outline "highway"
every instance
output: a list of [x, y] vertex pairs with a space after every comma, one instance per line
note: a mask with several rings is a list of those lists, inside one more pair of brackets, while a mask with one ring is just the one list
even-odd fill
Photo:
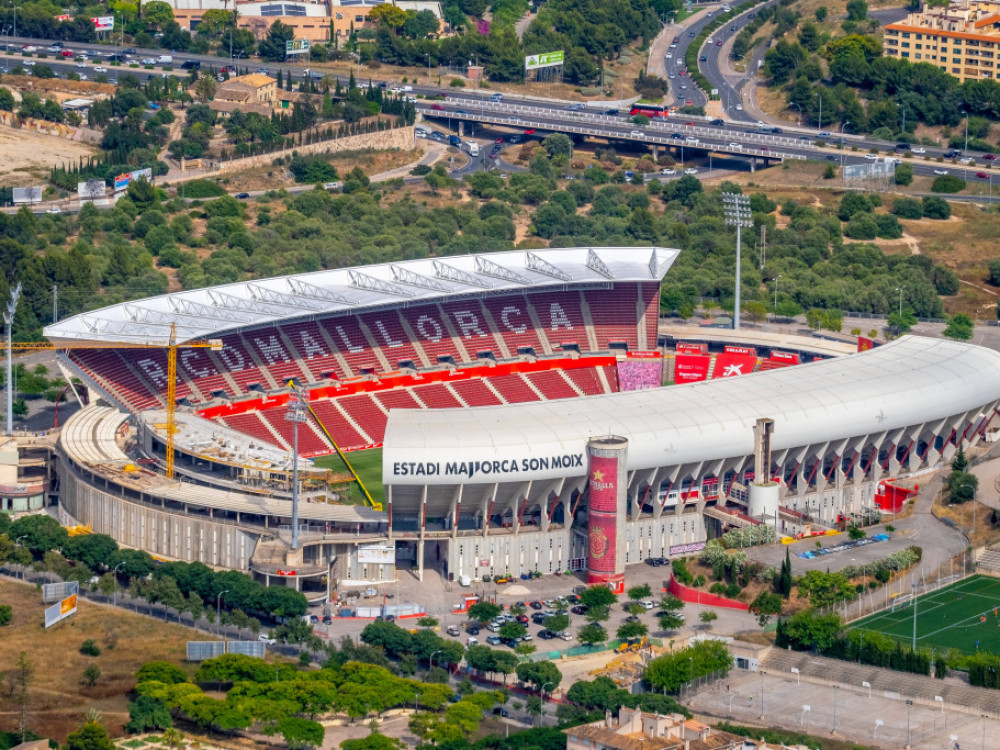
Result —
[[[618, 116], [606, 114], [605, 102], [590, 102], [583, 111], [574, 111], [570, 102], [507, 94], [500, 102], [489, 101], [494, 92], [417, 85], [409, 95], [428, 97], [417, 100], [417, 111], [428, 118], [496, 126], [523, 132], [534, 129], [540, 137], [549, 132], [563, 132], [578, 138], [591, 137], [639, 146], [672, 148], [686, 161], [689, 154], [730, 156], [749, 166], [753, 158], [763, 164], [785, 159], [829, 160], [840, 165], [865, 163], [865, 151], [877, 148], [882, 158], [894, 144], [865, 136], [819, 133], [811, 129], [785, 127], [765, 133], [748, 113], [735, 109], [740, 94], [723, 75], [720, 56], [729, 47], [724, 43], [744, 26], [750, 14], [765, 6], [759, 5], [725, 24], [700, 51], [708, 59], [700, 65], [702, 72], [721, 92], [723, 104], [729, 106], [723, 125], [712, 125], [712, 118], [681, 115], [639, 126], [629, 122], [625, 109]], [[975, 161], [967, 165], [929, 161], [945, 155], [946, 149], [927, 147], [926, 154], [908, 155], [916, 174], [934, 176], [936, 170], [946, 170], [975, 182], [981, 180], [992, 193], [992, 177], [999, 175], [984, 154], [969, 154]], [[114, 67], [103, 61], [104, 74], [112, 80], [127, 73], [143, 80], [156, 76], [185, 75], [179, 66], [190, 59], [217, 68], [229, 63], [227, 59], [209, 55], [175, 54], [172, 72], [157, 69]], [[705, 14], [678, 34], [678, 44], [669, 53], [675, 69], [682, 67], [687, 47], [720, 10], [714, 10], [712, 17]], [[94, 60], [79, 68], [77, 62], [50, 57], [40, 60], [35, 52], [34, 64], [50, 66], [61, 78], [72, 72], [84, 74], [92, 81], [98, 74]], [[309, 71], [307, 64], [281, 64], [244, 60], [236, 62], [252, 71], [264, 67], [274, 76], [279, 69], [300, 79]], [[687, 75], [668, 80], [671, 86], [688, 86], [675, 92], [703, 106], [705, 95], [692, 86]], [[117, 48], [106, 45], [65, 43], [74, 52], [113, 54]], [[16, 55], [0, 55], [0, 68], [9, 70], [28, 59]], [[50, 43], [45, 40], [4, 37], [10, 44], [36, 44], [42, 52]], [[159, 56], [164, 50], [137, 49], [133, 59]], [[463, 168], [460, 173], [490, 166], [483, 156]], [[818, 147], [816, 143], [834, 144], [845, 143], [844, 149]], [[763, 45], [758, 46], [757, 55], [763, 54]], [[359, 66], [358, 80], [365, 79]]]

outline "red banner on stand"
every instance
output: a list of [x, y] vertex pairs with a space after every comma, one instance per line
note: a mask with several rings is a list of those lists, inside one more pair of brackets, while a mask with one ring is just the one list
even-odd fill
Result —
[[713, 373], [713, 379], [723, 378], [749, 374], [753, 371], [756, 365], [756, 357], [737, 354], [725, 353], [717, 356], [715, 366]]
[[688, 383], [702, 381], [707, 379], [710, 362], [710, 357], [706, 355], [678, 355], [675, 359], [675, 372], [674, 379], [676, 383]]

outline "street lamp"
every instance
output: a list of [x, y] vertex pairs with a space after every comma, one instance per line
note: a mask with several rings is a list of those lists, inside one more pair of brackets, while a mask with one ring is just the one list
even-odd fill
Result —
[[118, 589], [116, 572], [125, 564], [124, 560], [114, 567], [112, 571], [114, 587], [113, 594], [113, 603], [117, 603], [117, 590]]
[[898, 310], [900, 318], [902, 318], [902, 305], [903, 293], [906, 288], [905, 286], [901, 286], [893, 290], [899, 292], [899, 306]]
[[789, 102], [789, 105], [798, 108], [799, 116], [797, 125], [801, 128], [802, 122], [802, 118], [803, 114], [801, 106], [795, 102]]
[[906, 700], [907, 710], [907, 746], [911, 745], [911, 737], [910, 714], [911, 707], [913, 704], [913, 700], [908, 699]]
[[753, 226], [749, 197], [738, 193], [723, 193], [722, 200], [723, 200], [726, 225], [735, 226], [737, 231], [736, 246], [736, 258], [735, 273], [733, 330], [740, 330], [741, 278], [741, 228]]
[[774, 310], [776, 316], [776, 311], [778, 291], [778, 282], [782, 276], [780, 274], [775, 277], [774, 282]]
[[221, 599], [222, 595], [229, 592], [229, 590], [223, 590], [217, 594], [217, 624], [221, 631]]
[[438, 653], [442, 653], [442, 649], [437, 650], [431, 654], [429, 661], [429, 666], [428, 671], [432, 670], [433, 668], [433, 659]]
[[7, 350], [6, 371], [7, 379], [6, 388], [7, 392], [6, 405], [6, 432], [8, 436], [13, 436], [13, 372], [12, 349], [12, 329], [15, 313], [22, 288], [19, 281], [11, 293], [11, 297], [6, 306], [6, 311], [3, 316], [6, 329]]
[[761, 669], [761, 713], [760, 715], [762, 719], [765, 714], [765, 688], [764, 677], [766, 673]]
[[544, 727], [544, 705], [545, 687], [550, 686], [554, 687], [555, 683], [550, 681], [545, 683], [541, 687], [540, 714], [540, 722]]
[[822, 128], [822, 95], [821, 91], [817, 91], [816, 96], [819, 101], [819, 114], [818, 118], [817, 127], [818, 133], [820, 128]]

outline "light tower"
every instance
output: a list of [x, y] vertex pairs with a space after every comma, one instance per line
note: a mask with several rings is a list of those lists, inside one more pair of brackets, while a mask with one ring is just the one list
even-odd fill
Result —
[[12, 291], [4, 316], [4, 321], [6, 328], [7, 356], [6, 363], [6, 375], [7, 379], [6, 388], [6, 435], [13, 436], [13, 372], [12, 349], [12, 328], [15, 314], [22, 287], [20, 281]]
[[752, 216], [749, 197], [738, 193], [723, 193], [722, 199], [724, 205], [725, 221], [726, 225], [735, 225], [737, 231], [736, 250], [735, 285], [733, 327], [737, 331], [740, 327], [741, 283], [741, 228], [752, 226]]
[[299, 424], [307, 421], [306, 411], [308, 407], [302, 395], [293, 388], [288, 404], [288, 413], [284, 416], [286, 420], [293, 422], [293, 456], [292, 479], [292, 535], [291, 546], [292, 550], [297, 550], [299, 546], [299, 523], [298, 512], [299, 492], [298, 469], [299, 455], [298, 446]]

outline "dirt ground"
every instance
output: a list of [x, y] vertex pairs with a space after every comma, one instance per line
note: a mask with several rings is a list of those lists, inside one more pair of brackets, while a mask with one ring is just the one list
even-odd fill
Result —
[[68, 163], [76, 164], [81, 157], [88, 157], [96, 153], [96, 149], [87, 144], [25, 130], [0, 126], [0, 152], [3, 156], [0, 160], [0, 183], [15, 187], [23, 187], [42, 184], [46, 181], [50, 168]]
[[[185, 645], [187, 640], [214, 640], [210, 635], [81, 600], [77, 614], [47, 630], [43, 626], [43, 605], [41, 591], [32, 586], [4, 580], [0, 582], [0, 601], [13, 606], [13, 620], [0, 637], [0, 674], [12, 669], [19, 653], [24, 650], [35, 668], [35, 679], [29, 690], [28, 727], [42, 736], [64, 741], [68, 733], [79, 728], [89, 707], [99, 709], [112, 736], [119, 735], [127, 721], [128, 693], [135, 685], [134, 674], [143, 663], [154, 660], [167, 660], [184, 667]], [[18, 710], [5, 694], [0, 704], [0, 727], [9, 731], [18, 727]], [[96, 665], [102, 673], [93, 689], [82, 683], [82, 672], [91, 665]], [[79, 653], [80, 644], [91, 638], [102, 652], [96, 658]]]

